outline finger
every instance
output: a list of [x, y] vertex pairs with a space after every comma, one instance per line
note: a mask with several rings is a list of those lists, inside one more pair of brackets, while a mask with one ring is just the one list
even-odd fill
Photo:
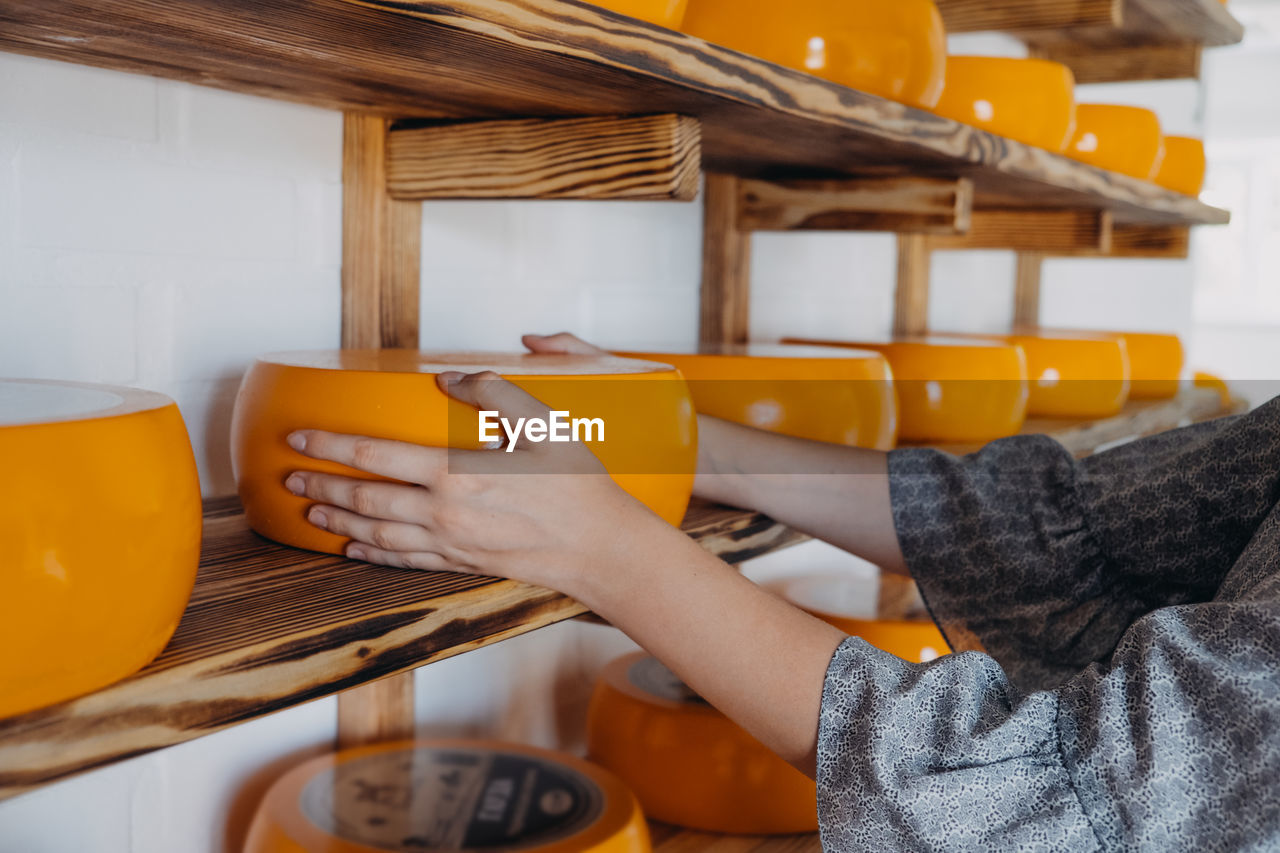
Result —
[[455, 399], [484, 411], [497, 411], [506, 417], [546, 417], [550, 407], [491, 370], [468, 375], [455, 372], [447, 372], [439, 375], [438, 383], [444, 392]]
[[537, 353], [558, 353], [603, 356], [609, 353], [567, 332], [563, 332], [547, 336], [532, 334], [522, 336], [522, 343], [531, 351]]
[[387, 566], [424, 571], [451, 571], [475, 574], [469, 569], [453, 566], [440, 554], [432, 552], [407, 552], [389, 551], [362, 544], [354, 543], [346, 548], [346, 556], [351, 559]]
[[373, 481], [313, 472], [294, 472], [287, 479], [285, 485], [292, 493], [309, 498], [323, 504], [334, 505], [368, 518], [421, 524], [429, 518], [428, 492], [420, 487], [394, 483]]
[[299, 430], [290, 434], [286, 440], [294, 450], [313, 458], [328, 460], [377, 475], [415, 483], [426, 483], [447, 467], [447, 449], [418, 446], [411, 443], [313, 430]]
[[322, 529], [357, 541], [381, 550], [405, 552], [431, 552], [435, 543], [430, 533], [421, 525], [366, 517], [335, 506], [318, 505], [309, 510], [307, 518], [310, 523]]

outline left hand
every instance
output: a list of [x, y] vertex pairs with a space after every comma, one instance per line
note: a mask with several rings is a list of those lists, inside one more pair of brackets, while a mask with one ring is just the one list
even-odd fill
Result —
[[[292, 472], [285, 483], [291, 492], [316, 500], [307, 517], [317, 527], [353, 539], [346, 552], [350, 558], [399, 567], [469, 572], [511, 578], [575, 595], [589, 575], [617, 562], [627, 536], [678, 533], [616, 485], [597, 458], [582, 443], [525, 443], [512, 450], [458, 450], [303, 429], [288, 436], [291, 447], [308, 456], [335, 462], [400, 482], [375, 481], [307, 471]], [[445, 393], [474, 407], [501, 412], [504, 417], [547, 417], [549, 407], [492, 372], [469, 375], [446, 373], [437, 378]]]

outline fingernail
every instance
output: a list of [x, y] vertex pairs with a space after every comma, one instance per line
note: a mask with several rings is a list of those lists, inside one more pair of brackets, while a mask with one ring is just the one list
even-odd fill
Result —
[[326, 516], [320, 509], [313, 509], [308, 516], [310, 522], [315, 526], [321, 529], [328, 530], [328, 521]]
[[297, 474], [293, 474], [288, 477], [285, 483], [287, 489], [295, 495], [302, 495], [305, 489], [305, 482], [302, 477]]
[[287, 438], [287, 442], [292, 449], [299, 452], [304, 451], [306, 446], [306, 437], [300, 432], [292, 432]]
[[457, 371], [447, 371], [439, 374], [439, 381], [446, 385], [453, 385], [465, 378], [465, 374]]
[[366, 560], [366, 554], [364, 550], [357, 546], [350, 546], [347, 551], [347, 555], [350, 559], [359, 560]]

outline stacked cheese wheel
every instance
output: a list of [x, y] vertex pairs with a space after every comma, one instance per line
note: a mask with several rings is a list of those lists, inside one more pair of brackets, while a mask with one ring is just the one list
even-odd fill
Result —
[[232, 450], [240, 494], [249, 524], [259, 533], [278, 542], [323, 552], [341, 553], [349, 540], [311, 526], [305, 519], [308, 502], [289, 493], [282, 485], [290, 472], [301, 469], [365, 476], [342, 466], [317, 462], [294, 452], [285, 441], [291, 431], [308, 428], [397, 440], [438, 447], [479, 449], [481, 420], [478, 411], [446, 397], [435, 382], [438, 373], [496, 371], [554, 410], [567, 412], [570, 418], [601, 422], [600, 428], [585, 428], [576, 434], [607, 468], [618, 484], [674, 525], [681, 521], [691, 493], [696, 461], [696, 420], [685, 382], [671, 366], [605, 356], [422, 352], [410, 350], [348, 350], [273, 354], [259, 358], [247, 373], [237, 398], [232, 427]]
[[698, 412], [765, 430], [818, 441], [887, 450], [895, 446], [897, 431], [897, 403], [888, 362], [878, 353], [838, 347], [755, 345], [705, 345], [696, 352], [623, 352], [618, 355], [668, 363], [679, 369], [689, 384], [694, 405]]
[[596, 684], [588, 718], [588, 747], [592, 759], [617, 774], [632, 788], [650, 817], [680, 826], [706, 831], [742, 834], [806, 833], [817, 829], [815, 783], [766, 748], [736, 724], [693, 693], [656, 659], [638, 652], [613, 661]]
[[619, 779], [598, 767], [572, 757], [522, 745], [482, 741], [440, 740], [378, 744], [322, 756], [293, 768], [274, 783], [260, 803], [250, 828], [244, 853], [414, 853], [421, 851], [507, 851], [511, 853], [649, 853], [648, 829], [636, 799]]
[[0, 491], [0, 537], [5, 549], [0, 580], [0, 717], [21, 713], [98, 689], [141, 669], [161, 651], [178, 624], [194, 582], [201, 541], [201, 502], [195, 463], [183, 421], [173, 401], [162, 395], [133, 389], [71, 383], [0, 380], [0, 457], [3, 461], [3, 487]]

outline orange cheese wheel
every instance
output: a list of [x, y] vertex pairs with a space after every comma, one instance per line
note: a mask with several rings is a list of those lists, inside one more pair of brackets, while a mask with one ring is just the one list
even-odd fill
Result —
[[927, 109], [936, 103], [943, 87], [946, 59], [946, 35], [941, 15], [932, 0], [845, 0], [836, 3], [829, 0], [690, 0], [683, 24], [684, 31], [699, 38], [866, 92]]
[[679, 27], [684, 18], [688, 0], [593, 0], [595, 5], [632, 17], [672, 29]]
[[658, 661], [640, 652], [612, 661], [597, 682], [590, 705], [588, 721], [588, 747], [591, 758], [618, 775], [630, 786], [651, 818], [693, 829], [736, 834], [780, 834], [816, 831], [816, 784], [692, 692]]
[[1191, 196], [1198, 196], [1203, 188], [1207, 167], [1205, 149], [1202, 141], [1195, 138], [1180, 136], [1164, 136], [1165, 156], [1155, 178], [1156, 183], [1169, 189]]
[[894, 340], [839, 341], [787, 338], [786, 343], [833, 345], [870, 350], [883, 354], [890, 364], [899, 405], [899, 438], [906, 442], [971, 442], [988, 441], [1017, 433], [1025, 421], [1029, 391], [1025, 355], [1019, 346], [1004, 343], [956, 338], [931, 337]]
[[702, 346], [698, 353], [621, 352], [617, 355], [668, 363], [679, 369], [689, 384], [694, 405], [698, 412], [765, 430], [817, 441], [888, 450], [896, 444], [897, 404], [888, 361], [878, 353], [833, 347], [808, 347], [752, 344], [742, 345]]
[[978, 56], [949, 56], [947, 60], [946, 82], [941, 98], [932, 112], [995, 134], [1056, 152], [1064, 150], [1071, 139], [1075, 123], [1074, 75], [1069, 67], [1060, 63], [1037, 59]]
[[148, 664], [165, 646], [181, 618], [193, 585], [199, 558], [202, 521], [200, 491], [194, 458], [182, 418], [174, 402], [161, 394], [127, 388], [60, 382], [0, 380], [0, 459], [4, 463], [0, 494], [0, 539], [5, 550], [0, 580], [0, 717], [10, 716], [81, 695], [124, 678]]
[[1158, 117], [1153, 111], [1144, 108], [1106, 104], [1079, 104], [1076, 111], [1076, 130], [1066, 153], [1073, 158], [1100, 168], [1145, 180], [1154, 179], [1161, 165], [1165, 152], [1164, 138]]
[[782, 587], [783, 597], [791, 603], [852, 636], [860, 637], [875, 647], [912, 662], [927, 662], [950, 653], [950, 648], [936, 624], [925, 615], [915, 618], [901, 618], [902, 614], [878, 614], [879, 618], [868, 618], [856, 608], [865, 589], [846, 576], [834, 575], [820, 575], [793, 579]]
[[[311, 502], [288, 493], [283, 484], [289, 473], [301, 469], [365, 476], [348, 468], [307, 458], [287, 447], [286, 436], [296, 429], [310, 428], [398, 440], [436, 447], [479, 448], [479, 412], [446, 397], [434, 380], [438, 372], [495, 370], [555, 410], [603, 422], [603, 440], [587, 444], [621, 486], [673, 525], [681, 521], [691, 493], [696, 461], [696, 420], [685, 382], [671, 366], [609, 357], [566, 355], [419, 352], [411, 350], [349, 350], [274, 354], [259, 358], [246, 374], [236, 402], [232, 426], [233, 462], [248, 522], [259, 533], [278, 542], [327, 553], [342, 553], [349, 540], [311, 526], [304, 516]], [[578, 436], [600, 438], [600, 431], [585, 430]]]
[[1129, 399], [1131, 367], [1124, 338], [1110, 333], [1064, 331], [1036, 329], [1022, 330], [1010, 335], [975, 335], [1021, 346], [1026, 355], [1030, 392], [1027, 411], [1030, 416], [1052, 418], [1102, 418], [1117, 415]]
[[613, 775], [580, 759], [524, 745], [470, 740], [400, 741], [351, 749], [313, 759], [291, 769], [272, 785], [255, 812], [243, 853], [417, 853], [421, 851], [503, 851], [507, 853], [649, 853], [648, 827], [634, 795]]
[[1050, 330], [1060, 334], [1085, 334], [1113, 336], [1123, 340], [1128, 356], [1131, 378], [1129, 392], [1129, 399], [1168, 399], [1177, 395], [1185, 364], [1185, 352], [1180, 339], [1176, 334], [1157, 332], [1135, 332], [1127, 331], [1085, 332], [1062, 330]]

